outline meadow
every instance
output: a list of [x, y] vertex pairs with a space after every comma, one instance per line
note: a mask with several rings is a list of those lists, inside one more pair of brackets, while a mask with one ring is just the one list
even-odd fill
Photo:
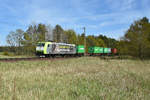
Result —
[[150, 98], [150, 60], [141, 61], [139, 60], [132, 60], [124, 59], [126, 60], [112, 59], [106, 60], [95, 57], [81, 57], [79, 58], [75, 58], [59, 60], [55, 60], [29, 61], [7, 62], [0, 62], [0, 100], [149, 100]]

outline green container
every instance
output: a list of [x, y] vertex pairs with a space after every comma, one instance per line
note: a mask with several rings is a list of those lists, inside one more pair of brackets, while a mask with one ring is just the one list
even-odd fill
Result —
[[111, 48], [104, 48], [104, 53], [111, 53]]
[[84, 45], [80, 45], [76, 46], [76, 53], [85, 53], [85, 50]]
[[88, 49], [88, 53], [103, 53], [103, 48], [101, 47], [89, 47]]

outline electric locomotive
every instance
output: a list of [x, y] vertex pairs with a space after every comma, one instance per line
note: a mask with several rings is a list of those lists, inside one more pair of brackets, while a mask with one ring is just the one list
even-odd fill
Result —
[[36, 55], [41, 56], [49, 57], [60, 56], [82, 56], [84, 54], [85, 50], [83, 45], [79, 45], [77, 46], [74, 44], [61, 43], [51, 42], [39, 42], [36, 47]]

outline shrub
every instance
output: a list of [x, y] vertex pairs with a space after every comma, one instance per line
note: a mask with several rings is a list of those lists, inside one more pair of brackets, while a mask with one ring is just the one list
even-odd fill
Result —
[[3, 55], [8, 56], [9, 56], [9, 53], [7, 52], [3, 52]]

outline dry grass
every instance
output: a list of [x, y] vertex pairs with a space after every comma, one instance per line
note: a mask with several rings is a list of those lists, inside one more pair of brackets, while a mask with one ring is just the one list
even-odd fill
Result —
[[136, 100], [149, 100], [150, 96], [150, 61], [128, 60], [104, 60], [94, 57], [84, 57], [80, 58], [76, 58], [63, 60], [54, 61], [24, 61], [13, 63], [0, 63], [0, 100], [58, 100]]

